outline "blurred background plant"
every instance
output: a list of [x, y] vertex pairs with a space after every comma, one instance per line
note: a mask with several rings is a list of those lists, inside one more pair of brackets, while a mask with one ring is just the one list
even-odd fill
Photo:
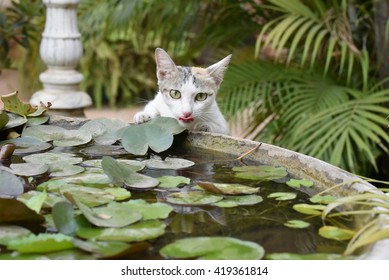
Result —
[[[153, 55], [155, 47], [161, 47], [168, 51], [177, 63], [183, 65], [206, 65], [216, 61], [229, 53], [233, 53], [233, 62], [226, 74], [219, 96], [220, 106], [232, 124], [240, 128], [244, 137], [281, 146], [319, 158], [355, 173], [379, 177], [388, 176], [388, 129], [389, 80], [389, 49], [387, 44], [389, 5], [386, 0], [339, 0], [335, 1], [315, 0], [240, 0], [181, 1], [134, 0], [81, 0], [78, 10], [78, 22], [83, 41], [84, 55], [79, 68], [84, 75], [83, 90], [90, 93], [97, 108], [107, 104], [111, 107], [128, 106], [152, 98], [156, 90], [155, 64]], [[44, 68], [39, 57], [39, 40], [44, 24], [44, 11], [39, 1], [21, 0], [10, 9], [19, 9], [25, 20], [22, 25], [28, 27], [20, 57], [11, 64], [19, 68], [24, 85], [31, 93], [39, 88], [38, 75]], [[6, 31], [3, 41], [10, 43], [18, 32]], [[11, 26], [18, 16], [9, 17], [7, 12], [7, 23], [1, 22], [2, 26]]]

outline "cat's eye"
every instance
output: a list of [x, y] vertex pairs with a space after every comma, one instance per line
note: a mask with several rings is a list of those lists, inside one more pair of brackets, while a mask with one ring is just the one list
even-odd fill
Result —
[[195, 96], [195, 100], [198, 101], [203, 101], [207, 99], [208, 95], [207, 93], [199, 93]]
[[172, 98], [175, 99], [179, 99], [181, 98], [181, 94], [180, 91], [172, 89], [169, 93]]

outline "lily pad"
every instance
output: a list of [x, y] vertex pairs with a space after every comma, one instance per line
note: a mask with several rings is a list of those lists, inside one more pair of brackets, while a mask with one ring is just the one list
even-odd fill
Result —
[[23, 125], [27, 123], [27, 119], [18, 115], [10, 113], [8, 113], [8, 115], [9, 119], [7, 123], [3, 128], [3, 130], [8, 129], [15, 128]]
[[[65, 200], [65, 198], [52, 193], [46, 193], [46, 196], [42, 206], [42, 208], [51, 208], [57, 203]], [[29, 200], [36, 196], [38, 196], [42, 194], [44, 192], [36, 191], [28, 191], [30, 192], [26, 192], [18, 196], [17, 199], [25, 204], [27, 204]]]
[[104, 171], [111, 180], [115, 185], [120, 185], [124, 184], [130, 187], [135, 188], [151, 188], [156, 186], [160, 183], [157, 179], [144, 175], [134, 172], [132, 168], [128, 164], [121, 163], [110, 157], [105, 156], [102, 160], [102, 166]]
[[109, 156], [113, 156], [128, 155], [128, 153], [122, 146], [114, 145], [95, 145], [82, 149], [80, 152], [86, 155], [93, 157]]
[[178, 158], [177, 158], [168, 157], [163, 160], [161, 159], [154, 159], [144, 160], [143, 163], [145, 163], [148, 168], [159, 169], [171, 169], [175, 170], [187, 168], [192, 166], [196, 164], [195, 163], [189, 160]]
[[[139, 161], [135, 160], [120, 159], [116, 159], [117, 162], [125, 164], [130, 166], [132, 170], [136, 172], [139, 171], [143, 170], [145, 168], [145, 164]], [[82, 162], [82, 165], [90, 167], [102, 168], [102, 160], [100, 159], [95, 159], [91, 160], [87, 160]]]
[[223, 197], [199, 191], [194, 191], [190, 192], [178, 192], [169, 194], [166, 198], [167, 202], [174, 204], [181, 205], [190, 205], [192, 206], [207, 205], [215, 203], [223, 199]]
[[315, 195], [310, 198], [310, 201], [313, 203], [328, 204], [333, 202], [336, 201], [337, 198], [333, 196], [329, 195], [323, 195], [325, 196], [319, 195]]
[[15, 196], [19, 195], [24, 192], [24, 185], [22, 180], [18, 177], [11, 173], [7, 171], [3, 170], [0, 169], [0, 195], [7, 196]]
[[24, 203], [29, 207], [29, 208], [33, 210], [37, 213], [39, 213], [47, 197], [47, 193], [45, 192], [40, 192], [40, 193], [33, 196]]
[[191, 184], [190, 183], [190, 178], [185, 177], [181, 176], [170, 176], [166, 175], [168, 176], [163, 176], [158, 178], [158, 179], [160, 183], [158, 186], [160, 188], [175, 188], [181, 185]]
[[352, 259], [352, 257], [337, 254], [317, 253], [307, 254], [285, 253], [272, 253], [266, 255], [266, 259], [271, 260], [337, 260]]
[[15, 163], [10, 165], [10, 169], [13, 174], [21, 176], [25, 176], [27, 177], [40, 175], [45, 173], [48, 171], [48, 167], [46, 164], [36, 163]]
[[245, 179], [256, 180], [260, 181], [275, 180], [283, 178], [287, 176], [288, 174], [285, 168], [281, 167], [277, 167], [262, 165], [258, 166], [249, 166], [233, 167], [232, 170], [237, 173], [234, 175], [239, 178]]
[[179, 240], [165, 246], [160, 250], [160, 254], [165, 257], [182, 259], [187, 258], [194, 258], [206, 260], [255, 260], [262, 259], [265, 253], [263, 247], [256, 243], [248, 241], [244, 241], [229, 237], [194, 237], [192, 238], [187, 238]]
[[33, 117], [28, 117], [27, 122], [27, 126], [32, 126], [41, 125], [47, 123], [50, 118], [48, 115], [41, 115], [43, 116]]
[[77, 231], [77, 236], [88, 239], [105, 240], [113, 240], [127, 242], [138, 242], [156, 238], [164, 234], [166, 226], [164, 222], [157, 220], [149, 220], [151, 221], [140, 222], [126, 227], [118, 228], [82, 228]]
[[173, 134], [169, 131], [163, 128], [158, 125], [149, 123], [145, 123], [138, 125], [130, 125], [124, 132], [122, 136], [122, 144], [125, 150], [132, 154], [137, 155], [145, 155], [149, 148], [158, 153], [162, 152], [170, 148], [173, 143]]
[[145, 246], [136, 246], [139, 244], [129, 244], [125, 242], [117, 241], [106, 241], [86, 240], [74, 239], [73, 244], [78, 248], [96, 255], [100, 258], [114, 258], [121, 255], [127, 255], [140, 250], [145, 249]]
[[295, 204], [294, 206], [293, 204], [293, 209], [303, 214], [314, 215], [321, 215], [323, 210], [327, 207], [323, 205], [299, 204]]
[[17, 251], [21, 253], [44, 253], [64, 250], [74, 248], [72, 241], [72, 237], [60, 233], [56, 234], [50, 234], [42, 233], [38, 235], [31, 235], [15, 239], [7, 243], [7, 250], [13, 250]]
[[1, 140], [0, 145], [3, 145], [8, 143], [12, 143], [16, 145], [16, 148], [14, 152], [15, 155], [25, 155], [33, 153], [42, 152], [48, 150], [52, 148], [52, 145], [50, 144], [35, 138], [31, 137], [22, 137], [20, 138], [11, 139], [3, 141], [2, 142]]
[[84, 130], [91, 134], [96, 144], [101, 145], [110, 145], [115, 143], [121, 138], [121, 134], [120, 130], [129, 125], [127, 123], [118, 119], [99, 118], [97, 119], [91, 120], [86, 123], [80, 127], [80, 130]]
[[315, 184], [311, 181], [306, 179], [291, 179], [285, 183], [287, 184], [287, 185], [294, 188], [307, 187], [311, 187]]
[[14, 239], [30, 235], [31, 233], [31, 231], [23, 227], [15, 225], [0, 225], [0, 244], [6, 245], [9, 241]]
[[290, 220], [283, 224], [286, 226], [290, 228], [300, 228], [300, 229], [309, 227], [310, 225], [310, 223], [300, 220]]
[[355, 231], [347, 229], [343, 229], [335, 226], [324, 226], [319, 229], [319, 235], [325, 238], [335, 240], [341, 241], [346, 240], [350, 240], [356, 233]]
[[139, 200], [131, 200], [122, 204], [126, 205], [129, 212], [134, 211], [138, 211], [142, 214], [143, 220], [162, 219], [166, 219], [173, 210], [173, 209], [174, 208], [167, 204], [158, 202], [156, 203], [148, 203], [141, 199], [137, 199]]
[[75, 175], [80, 173], [84, 171], [85, 170], [84, 168], [80, 166], [67, 163], [56, 163], [54, 164], [50, 164], [49, 167], [50, 176], [53, 177], [63, 177]]
[[218, 194], [230, 195], [247, 194], [252, 194], [257, 193], [259, 192], [259, 188], [255, 188], [240, 184], [225, 184], [219, 183], [201, 182], [197, 182], [197, 185], [201, 188], [209, 192], [210, 192]]
[[60, 233], [62, 233], [68, 235], [72, 235], [76, 232], [79, 227], [79, 226], [75, 218], [74, 208], [72, 204], [66, 201], [62, 201], [55, 204], [52, 210], [53, 219], [56, 227]]
[[254, 205], [259, 203], [263, 201], [263, 199], [261, 196], [252, 194], [254, 195], [251, 195], [229, 196], [222, 198], [224, 199], [220, 201], [215, 203], [214, 205], [219, 207], [226, 208], [241, 206], [246, 205]]
[[186, 130], [186, 128], [180, 125], [178, 121], [174, 118], [166, 117], [156, 117], [158, 118], [154, 118], [148, 123], [157, 125], [164, 129], [169, 131], [174, 135], [181, 133]]
[[58, 164], [65, 162], [68, 164], [77, 164], [83, 161], [81, 157], [77, 157], [73, 154], [67, 153], [62, 153], [58, 152], [54, 153], [46, 152], [48, 153], [41, 153], [28, 155], [23, 157], [24, 162], [36, 163], [47, 164], [47, 165]]
[[268, 198], [275, 198], [275, 200], [292, 200], [296, 198], [297, 196], [297, 194], [296, 193], [288, 192], [276, 192], [268, 195]]

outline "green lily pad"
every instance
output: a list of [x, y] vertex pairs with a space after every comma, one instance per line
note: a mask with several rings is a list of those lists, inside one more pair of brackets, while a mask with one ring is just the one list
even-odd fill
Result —
[[310, 225], [310, 223], [300, 220], [290, 220], [283, 224], [286, 226], [292, 228], [300, 228], [300, 229], [309, 227]]
[[160, 188], [175, 188], [181, 185], [191, 184], [190, 183], [190, 178], [185, 177], [181, 176], [170, 176], [166, 175], [168, 176], [163, 176], [158, 178], [158, 179], [160, 183], [158, 186]]
[[92, 139], [92, 135], [86, 131], [78, 130], [68, 130], [58, 126], [50, 125], [37, 125], [32, 127], [28, 127], [23, 131], [22, 136], [24, 137], [28, 136], [30, 137], [34, 137], [43, 141], [53, 141], [53, 146], [63, 147], [76, 146], [83, 145], [89, 143]]
[[176, 158], [168, 157], [163, 160], [161, 159], [154, 159], [144, 160], [143, 163], [145, 163], [148, 168], [159, 169], [171, 169], [175, 170], [187, 168], [192, 166], [196, 164], [192, 161], [180, 158]]
[[25, 202], [28, 207], [33, 210], [37, 213], [39, 213], [47, 197], [47, 193], [45, 192], [40, 192], [40, 193], [34, 196], [33, 196]]
[[174, 135], [181, 133], [187, 129], [185, 128], [179, 124], [179, 123], [175, 118], [165, 117], [156, 117], [158, 118], [154, 118], [148, 123], [157, 125], [159, 126], [165, 130], [167, 130]]
[[156, 179], [145, 175], [139, 174], [133, 171], [132, 167], [126, 164], [121, 163], [110, 157], [105, 156], [102, 160], [102, 166], [104, 171], [111, 180], [115, 185], [120, 185], [124, 184], [130, 187], [135, 188], [142, 188], [140, 189], [156, 187], [160, 182]]
[[76, 165], [71, 164], [64, 162], [66, 163], [60, 163], [50, 164], [49, 167], [50, 176], [53, 177], [63, 177], [75, 175], [80, 173], [84, 171], [85, 170], [83, 167]]
[[22, 180], [18, 177], [11, 173], [7, 171], [3, 170], [0, 169], [0, 195], [7, 196], [15, 196], [19, 195], [24, 192], [24, 185]]
[[37, 106], [33, 106], [28, 103], [24, 103], [19, 99], [17, 90], [16, 92], [10, 93], [11, 94], [1, 96], [1, 99], [4, 105], [4, 110], [11, 112], [18, 115], [26, 117], [29, 116], [38, 116], [42, 114], [47, 111], [48, 107]]
[[114, 145], [95, 145], [82, 149], [80, 152], [88, 156], [94, 157], [109, 156], [113, 156], [128, 155], [128, 153], [122, 146]]
[[86, 240], [74, 239], [73, 244], [78, 248], [96, 255], [100, 258], [114, 258], [117, 256], [131, 254], [134, 250], [134, 252], [138, 251], [138, 247], [142, 247], [135, 244], [129, 244], [125, 242], [117, 241], [104, 241]]
[[3, 111], [0, 111], [0, 130], [6, 126], [9, 120], [9, 117], [7, 113]]
[[81, 157], [77, 157], [73, 154], [56, 152], [57, 153], [52, 153], [48, 152], [46, 153], [33, 154], [25, 156], [24, 155], [23, 160], [26, 162], [35, 163], [48, 164], [46, 165], [59, 164], [65, 162], [68, 164], [77, 164], [83, 161]]
[[294, 188], [307, 187], [311, 187], [315, 184], [311, 181], [306, 179], [291, 179], [285, 183], [287, 184], [287, 185]]
[[21, 253], [44, 253], [64, 250], [74, 248], [72, 241], [72, 237], [60, 233], [56, 234], [50, 234], [42, 233], [38, 235], [31, 235], [15, 239], [7, 243], [7, 250], [13, 250], [17, 251]]
[[124, 132], [122, 136], [122, 144], [125, 150], [132, 154], [137, 155], [145, 155], [149, 148], [158, 153], [162, 152], [170, 148], [173, 143], [173, 134], [169, 131], [163, 128], [158, 125], [149, 123], [145, 123], [138, 125], [130, 125]]
[[93, 208], [89, 208], [73, 196], [71, 199], [75, 204], [81, 211], [87, 220], [91, 223], [99, 227], [123, 227], [134, 223], [142, 219], [142, 214], [137, 211], [128, 211], [126, 204], [115, 203], [111, 203], [105, 206]]
[[252, 194], [257, 193], [259, 192], [259, 188], [255, 188], [240, 184], [225, 184], [219, 183], [201, 182], [197, 182], [197, 185], [201, 188], [209, 192], [210, 192], [218, 194], [230, 195], [247, 194]]
[[126, 202], [122, 204], [125, 204], [129, 212], [134, 211], [138, 211], [142, 214], [143, 220], [162, 219], [166, 219], [173, 210], [173, 209], [174, 208], [167, 204], [158, 202], [156, 203], [148, 203], [141, 199], [137, 199], [139, 200], [131, 200], [127, 202]]
[[84, 130], [91, 134], [96, 144], [101, 145], [109, 145], [113, 144], [118, 141], [121, 137], [120, 130], [129, 125], [127, 123], [118, 119], [99, 118], [97, 119], [91, 120], [86, 123], [82, 126], [81, 126], [79, 130]]
[[262, 181], [265, 180], [275, 180], [283, 178], [287, 176], [288, 174], [285, 168], [281, 167], [277, 167], [262, 165], [258, 166], [249, 166], [233, 167], [232, 170], [237, 173], [234, 175], [239, 178], [246, 179]]
[[138, 242], [156, 238], [163, 235], [165, 232], [165, 228], [166, 226], [164, 222], [157, 220], [149, 220], [151, 221], [140, 222], [126, 227], [118, 228], [82, 228], [77, 231], [77, 236], [88, 239], [105, 240], [113, 240], [127, 242]]
[[[145, 168], [145, 164], [139, 161], [135, 160], [120, 159], [116, 159], [117, 162], [125, 164], [130, 166], [132, 170], [136, 172], [139, 171], [143, 170]], [[100, 159], [93, 159], [91, 160], [87, 160], [82, 162], [82, 165], [90, 167], [102, 168], [102, 160]]]
[[27, 126], [32, 126], [41, 125], [47, 123], [50, 118], [48, 115], [41, 115], [43, 116], [33, 117], [28, 117], [27, 122]]
[[319, 235], [325, 238], [335, 240], [341, 241], [346, 240], [350, 240], [356, 233], [355, 231], [347, 229], [343, 229], [335, 226], [324, 226], [319, 229]]
[[165, 246], [160, 250], [160, 254], [165, 257], [182, 259], [187, 258], [194, 258], [206, 260], [255, 260], [262, 259], [265, 253], [263, 247], [256, 243], [248, 241], [243, 241], [235, 238], [227, 237], [194, 237], [178, 240]]
[[16, 155], [25, 155], [33, 153], [42, 152], [48, 150], [52, 148], [52, 145], [35, 138], [31, 137], [20, 137], [22, 138], [8, 139], [10, 140], [1, 141], [0, 144], [1, 145], [12, 143], [16, 145], [16, 148], [13, 154]]
[[49, 168], [46, 164], [36, 163], [15, 163], [10, 165], [11, 172], [16, 175], [29, 177], [31, 176], [35, 176], [43, 174], [47, 172]]
[[3, 130], [8, 129], [15, 128], [23, 125], [27, 123], [27, 119], [18, 115], [10, 113], [8, 113], [8, 115], [9, 119], [7, 123], [3, 128]]
[[293, 209], [303, 214], [314, 215], [321, 215], [323, 210], [327, 207], [323, 205], [299, 204], [295, 204], [294, 206], [293, 204]]
[[329, 195], [323, 195], [325, 196], [317, 195], [313, 195], [309, 200], [313, 203], [328, 204], [333, 202], [336, 201], [337, 198], [333, 196]]
[[216, 202], [214, 205], [219, 207], [226, 208], [241, 206], [246, 205], [254, 205], [259, 203], [263, 201], [263, 199], [261, 196], [252, 194], [253, 195], [244, 195], [228, 196], [223, 198], [223, 200]]
[[78, 230], [79, 226], [75, 218], [74, 208], [72, 204], [66, 201], [62, 201], [55, 204], [52, 210], [53, 219], [55, 224], [55, 226], [58, 230], [59, 232], [68, 235], [72, 235]]
[[[45, 208], [51, 208], [57, 203], [65, 200], [65, 198], [52, 193], [46, 193], [46, 196], [42, 206], [40, 207]], [[41, 195], [44, 192], [36, 191], [28, 191], [30, 192], [26, 192], [18, 196], [17, 199], [25, 204], [27, 204], [29, 200], [31, 200], [33, 197]]]
[[215, 203], [223, 199], [223, 197], [199, 191], [194, 191], [190, 192], [178, 192], [169, 194], [166, 198], [167, 202], [174, 204], [183, 205], [199, 206], [200, 205], [207, 205]]
[[6, 245], [9, 241], [14, 239], [30, 235], [31, 233], [31, 231], [23, 227], [15, 225], [0, 225], [0, 244]]
[[296, 193], [288, 192], [276, 192], [268, 195], [268, 198], [275, 198], [275, 200], [292, 200], [296, 198], [297, 196], [297, 194]]

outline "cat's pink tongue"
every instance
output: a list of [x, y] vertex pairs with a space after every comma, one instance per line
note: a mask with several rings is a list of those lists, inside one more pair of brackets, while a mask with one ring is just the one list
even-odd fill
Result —
[[194, 118], [190, 116], [188, 117], [179, 117], [179, 120], [181, 120], [186, 123], [189, 122], [194, 121]]

